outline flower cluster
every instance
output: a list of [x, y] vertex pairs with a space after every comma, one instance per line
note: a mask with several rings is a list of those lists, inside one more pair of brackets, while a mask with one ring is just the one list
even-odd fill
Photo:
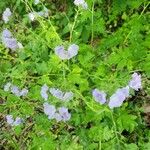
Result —
[[[57, 122], [62, 121], [67, 121], [71, 118], [71, 114], [69, 113], [67, 108], [65, 107], [61, 107], [56, 110], [55, 106], [53, 105], [51, 105], [46, 102], [43, 105], [44, 109], [44, 113], [48, 116], [49, 119], [56, 119]], [[72, 99], [73, 98], [73, 94], [70, 90], [70, 92], [62, 92], [61, 90], [54, 88], [50, 88], [49, 90], [49, 88], [45, 83], [41, 88], [41, 89], [40, 93], [42, 97], [44, 100], [48, 100], [48, 91], [55, 97], [58, 99], [62, 100], [63, 101], [68, 101]]]
[[4, 29], [2, 33], [2, 41], [6, 48], [10, 48], [12, 51], [16, 51], [16, 49], [21, 48], [23, 48], [22, 44], [20, 42], [16, 42], [18, 41], [14, 38], [13, 38], [12, 34], [8, 29]]
[[[132, 76], [132, 78], [129, 82], [129, 84], [125, 87], [117, 89], [117, 90], [110, 98], [108, 104], [108, 106], [112, 109], [116, 107], [120, 107], [126, 99], [127, 98], [129, 97], [130, 89], [131, 88], [137, 91], [142, 88], [141, 79], [141, 75], [139, 75], [136, 73], [135, 72]], [[71, 118], [71, 114], [68, 112], [68, 108], [64, 107], [59, 107], [57, 110], [56, 107], [53, 105], [51, 105], [46, 102], [43, 105], [44, 109], [44, 113], [48, 116], [48, 119], [56, 119], [57, 122], [62, 121], [67, 121]], [[48, 100], [48, 91], [55, 97], [63, 101], [68, 101], [73, 98], [73, 94], [71, 91], [65, 93], [58, 89], [54, 88], [49, 88], [45, 83], [41, 88], [40, 94], [44, 100]], [[25, 89], [20, 90], [17, 86], [12, 85], [11, 83], [7, 83], [4, 87], [4, 91], [10, 91], [17, 96], [23, 96], [27, 95], [28, 91], [28, 90], [24, 88]], [[106, 95], [106, 93], [97, 89], [92, 90], [92, 94], [96, 102], [103, 104], [107, 102]], [[22, 121], [18, 116], [14, 122], [12, 115], [7, 115], [6, 118], [8, 123], [13, 126], [19, 125]]]
[[16, 117], [15, 121], [12, 115], [7, 115], [6, 118], [7, 123], [12, 126], [16, 126], [20, 125], [23, 121], [24, 120], [19, 117]]
[[87, 3], [83, 0], [75, 0], [74, 3], [76, 6], [80, 6], [84, 9], [87, 9], [88, 7]]
[[4, 87], [4, 91], [9, 92], [7, 91], [12, 91], [10, 92], [19, 97], [22, 96], [26, 96], [28, 93], [28, 89], [24, 88], [22, 90], [20, 89], [16, 86], [11, 84], [12, 83], [7, 83]]
[[64, 107], [57, 108], [59, 109], [57, 111], [54, 105], [47, 104], [49, 103], [44, 103], [43, 105], [44, 109], [44, 113], [48, 116], [48, 119], [56, 119], [57, 122], [62, 121], [67, 121], [71, 118], [71, 114], [68, 112], [68, 108]]
[[123, 88], [119, 88], [110, 98], [110, 100], [108, 104], [108, 105], [111, 109], [115, 107], [120, 107], [125, 100], [125, 99], [129, 97], [129, 86]]
[[141, 75], [139, 75], [136, 73], [135, 72], [132, 76], [132, 78], [129, 83], [129, 86], [133, 89], [137, 91], [142, 88], [141, 81]]
[[[139, 75], [136, 73], [135, 72], [132, 76], [132, 78], [129, 82], [129, 83], [126, 87], [120, 88], [111, 96], [109, 101], [108, 104], [108, 105], [111, 109], [116, 107], [120, 107], [126, 99], [127, 98], [129, 97], [130, 88], [131, 88], [137, 91], [142, 88], [141, 81], [141, 75]], [[99, 104], [103, 104], [106, 103], [107, 99], [106, 101], [106, 93], [103, 91], [99, 91], [98, 89], [94, 89], [92, 93], [93, 97], [96, 100], [94, 101], [101, 103]]]
[[65, 50], [64, 46], [57, 46], [55, 49], [55, 53], [60, 59], [64, 60], [68, 60], [77, 55], [78, 54], [79, 46], [75, 44], [71, 44], [73, 45], [70, 45], [67, 51]]
[[9, 8], [6, 8], [2, 15], [2, 18], [5, 23], [9, 23], [8, 22], [12, 14]]
[[67, 92], [64, 92], [59, 89], [53, 88], [49, 88], [45, 83], [41, 88], [40, 95], [41, 93], [41, 97], [45, 100], [48, 100], [48, 91], [55, 97], [58, 99], [59, 99], [63, 101], [68, 101], [72, 99], [73, 97], [73, 93], [71, 91]]
[[73, 98], [73, 94], [70, 90], [70, 92], [67, 92], [65, 93], [58, 89], [54, 88], [50, 88], [50, 90], [49, 90], [52, 95], [57, 98], [63, 101], [68, 101], [72, 99]]

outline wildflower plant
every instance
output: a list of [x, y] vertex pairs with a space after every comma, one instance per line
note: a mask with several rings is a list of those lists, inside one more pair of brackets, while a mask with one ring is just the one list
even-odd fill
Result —
[[9, 8], [6, 8], [2, 15], [2, 18], [5, 23], [9, 23], [8, 22], [12, 14]]
[[147, 0], [127, 0], [121, 2], [117, 0], [110, 1], [98, 0], [83, 0], [61, 1], [54, 2], [46, 0], [34, 0], [30, 1], [22, 0], [0, 1], [1, 26], [0, 53], [0, 118], [1, 134], [2, 140], [0, 141], [1, 149], [29, 149], [54, 150], [56, 149], [81, 150], [85, 149], [92, 150], [104, 149], [109, 150], [135, 150], [139, 149], [144, 150], [149, 149], [150, 142], [149, 119], [150, 69], [150, 56], [149, 51], [150, 47], [149, 28], [149, 11], [150, 2]]

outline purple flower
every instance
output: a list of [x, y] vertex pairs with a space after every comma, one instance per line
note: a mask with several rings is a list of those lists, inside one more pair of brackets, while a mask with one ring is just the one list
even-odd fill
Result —
[[88, 7], [87, 3], [83, 0], [75, 0], [74, 3], [76, 6], [80, 6], [84, 9], [87, 9]]
[[99, 91], [98, 89], [94, 89], [92, 93], [93, 96], [96, 102], [100, 102], [98, 103], [103, 104], [106, 102], [106, 93], [103, 91]]
[[64, 60], [68, 59], [68, 60], [77, 55], [78, 53], [79, 46], [75, 44], [73, 44], [69, 46], [68, 51], [65, 50], [63, 46], [57, 46], [55, 49], [55, 53], [60, 59]]
[[68, 55], [67, 50], [66, 52], [63, 46], [57, 46], [55, 49], [55, 53], [59, 58], [63, 60], [68, 59]]
[[7, 115], [6, 117], [7, 123], [11, 125], [12, 126], [16, 126], [20, 125], [23, 121], [23, 119], [22, 119], [19, 117], [18, 117], [14, 120], [12, 115]]
[[77, 55], [78, 54], [79, 46], [75, 44], [73, 44], [69, 46], [68, 51], [68, 59], [69, 59]]
[[56, 111], [56, 109], [54, 105], [51, 105], [45, 102], [43, 105], [44, 107], [44, 112], [48, 117], [49, 119], [53, 119]]
[[73, 94], [70, 90], [70, 92], [67, 92], [65, 93], [58, 89], [54, 88], [50, 88], [50, 90], [49, 90], [52, 95], [57, 98], [63, 101], [68, 101], [72, 99], [73, 98]]
[[15, 95], [19, 97], [22, 96], [26, 96], [28, 92], [28, 89], [24, 88], [22, 90], [18, 89], [20, 88], [16, 86], [11, 84], [12, 83], [7, 83], [4, 87], [4, 91], [8, 92], [9, 91], [10, 91]]
[[68, 112], [68, 108], [64, 107], [60, 107], [58, 110], [60, 115], [62, 119], [62, 121], [66, 121], [70, 120], [71, 116], [72, 115]]
[[142, 76], [137, 74], [137, 73], [133, 73], [135, 74], [132, 74], [132, 78], [129, 83], [129, 86], [133, 89], [137, 91], [142, 88], [141, 77]]
[[5, 86], [4, 84], [4, 91], [8, 92], [9, 91], [11, 87], [11, 83], [8, 82]]
[[19, 97], [20, 95], [20, 91], [18, 87], [13, 85], [11, 87], [11, 92], [15, 95]]
[[72, 99], [74, 94], [70, 91], [71, 92], [66, 92], [63, 96], [61, 100], [66, 101], [68, 101]]
[[55, 97], [59, 99], [62, 99], [63, 95], [63, 92], [61, 90], [54, 88], [50, 88], [50, 90], [49, 90], [51, 94]]
[[2, 37], [5, 38], [11, 38], [12, 37], [12, 33], [7, 29], [4, 29], [2, 33]]
[[21, 124], [23, 121], [20, 117], [17, 117], [13, 124], [13, 126], [17, 126]]
[[42, 97], [44, 100], [48, 100], [48, 96], [47, 92], [49, 88], [45, 83], [41, 88], [41, 92], [40, 93]]
[[6, 118], [7, 123], [11, 125], [13, 125], [14, 120], [12, 115], [7, 115]]
[[129, 93], [130, 95], [129, 90], [129, 86], [128, 86], [121, 88], [116, 91], [116, 93], [120, 93], [124, 94], [125, 98], [129, 97]]
[[7, 29], [4, 29], [2, 33], [2, 41], [6, 48], [10, 48], [13, 52], [14, 51], [19, 48], [18, 45], [17, 41], [14, 37], [13, 39], [11, 32]]
[[13, 51], [14, 51], [19, 48], [18, 47], [17, 40], [14, 38], [3, 38], [3, 43], [5, 46], [5, 47], [9, 48]]
[[28, 93], [28, 89], [25, 89], [25, 88], [20, 91], [20, 96], [26, 96]]
[[128, 86], [117, 90], [110, 98], [110, 100], [108, 104], [108, 105], [111, 109], [115, 107], [120, 107], [125, 99], [129, 96], [129, 87]]
[[82, 8], [84, 9], [88, 9], [88, 6], [86, 2], [82, 4]]
[[5, 23], [8, 23], [9, 20], [11, 15], [12, 15], [12, 14], [9, 8], [6, 8], [2, 15], [2, 18]]

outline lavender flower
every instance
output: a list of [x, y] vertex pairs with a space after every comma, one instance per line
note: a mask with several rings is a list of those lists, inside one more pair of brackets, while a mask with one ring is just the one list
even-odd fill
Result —
[[64, 60], [68, 59], [68, 60], [77, 55], [78, 53], [79, 46], [75, 44], [73, 44], [69, 46], [68, 51], [65, 50], [63, 46], [57, 46], [55, 49], [55, 53], [60, 59]]
[[[68, 108], [64, 107], [60, 107], [58, 110], [60, 115], [62, 119], [62, 121], [66, 121], [70, 120], [71, 116], [72, 115], [68, 112]], [[60, 118], [59, 117], [59, 119], [60, 119]]]
[[82, 8], [84, 9], [88, 9], [88, 6], [86, 2], [82, 4]]
[[106, 102], [106, 93], [103, 91], [99, 91], [98, 89], [94, 89], [92, 93], [93, 96], [96, 102], [100, 102], [98, 103], [103, 104]]
[[20, 125], [23, 121], [23, 119], [22, 119], [19, 117], [18, 117], [14, 120], [12, 115], [7, 115], [6, 117], [7, 123], [11, 125], [12, 126], [16, 126]]
[[59, 99], [62, 99], [63, 95], [63, 92], [61, 90], [54, 88], [50, 88], [50, 90], [49, 90], [51, 94], [55, 97]]
[[49, 90], [52, 95], [57, 98], [63, 101], [68, 101], [72, 99], [73, 98], [73, 94], [70, 90], [70, 92], [67, 92], [65, 93], [58, 89], [54, 88], [50, 88], [50, 90]]
[[56, 109], [54, 105], [51, 105], [45, 102], [43, 105], [44, 107], [44, 112], [48, 117], [49, 119], [53, 119], [56, 111]]
[[17, 126], [21, 124], [23, 121], [20, 117], [17, 117], [13, 124], [13, 126]]
[[17, 40], [14, 38], [4, 38], [2, 39], [4, 46], [5, 44], [5, 47], [9, 48], [13, 51], [16, 51], [14, 50], [18, 49], [18, 47]]
[[8, 82], [5, 86], [4, 84], [4, 91], [8, 92], [10, 89], [11, 85], [12, 84]]
[[129, 86], [133, 89], [137, 91], [142, 88], [141, 77], [142, 76], [137, 74], [137, 73], [133, 73], [135, 74], [132, 74], [132, 78], [129, 83]]
[[28, 89], [25, 89], [25, 88], [20, 91], [20, 96], [26, 96], [28, 93]]
[[12, 37], [12, 33], [7, 29], [4, 29], [2, 33], [2, 37], [5, 38], [11, 38]]
[[128, 86], [117, 90], [110, 98], [110, 100], [108, 104], [108, 105], [111, 109], [115, 107], [120, 107], [125, 99], [129, 96], [129, 87]]
[[67, 50], [66, 52], [63, 46], [57, 46], [55, 49], [55, 53], [59, 58], [63, 60], [68, 59], [68, 55]]
[[44, 100], [48, 100], [48, 96], [47, 92], [49, 88], [48, 87], [45, 83], [41, 88], [41, 92], [40, 92], [42, 97]]
[[69, 59], [77, 55], [78, 53], [79, 46], [75, 44], [73, 44], [69, 46], [68, 51], [68, 59]]
[[19, 97], [20, 95], [20, 91], [18, 87], [13, 85], [11, 87], [11, 92], [15, 95]]
[[2, 33], [2, 41], [5, 46], [5, 47], [9, 48], [13, 51], [14, 51], [18, 48], [18, 44], [16, 39], [12, 37], [12, 34], [11, 33], [8, 29], [4, 29]]
[[75, 0], [74, 3], [76, 6], [80, 6], [84, 9], [87, 9], [88, 7], [87, 3], [83, 0]]
[[74, 94], [70, 91], [71, 92], [66, 92], [63, 96], [61, 100], [66, 101], [68, 101], [74, 98], [73, 97]]
[[4, 87], [4, 91], [8, 92], [9, 91], [10, 91], [15, 95], [19, 97], [22, 96], [26, 96], [28, 93], [28, 89], [24, 88], [21, 90], [16, 86], [11, 84], [12, 83], [7, 83]]
[[127, 87], [124, 87], [120, 89], [119, 89], [115, 92], [118, 93], [116, 92], [124, 94], [125, 98], [129, 97], [129, 93], [130, 95], [129, 90], [129, 86], [125, 86]]
[[6, 118], [8, 124], [13, 125], [14, 120], [12, 115], [7, 115]]
[[6, 8], [2, 15], [2, 18], [5, 23], [8, 23], [9, 20], [11, 15], [12, 15], [12, 14], [9, 8]]

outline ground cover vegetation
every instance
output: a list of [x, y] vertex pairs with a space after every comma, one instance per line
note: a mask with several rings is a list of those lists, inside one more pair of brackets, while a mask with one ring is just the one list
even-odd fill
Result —
[[0, 1], [0, 12], [1, 16], [0, 25], [0, 125], [0, 149], [5, 150], [109, 150], [150, 150], [150, 42], [150, 4], [149, 0], [7, 0], [5, 1]]

